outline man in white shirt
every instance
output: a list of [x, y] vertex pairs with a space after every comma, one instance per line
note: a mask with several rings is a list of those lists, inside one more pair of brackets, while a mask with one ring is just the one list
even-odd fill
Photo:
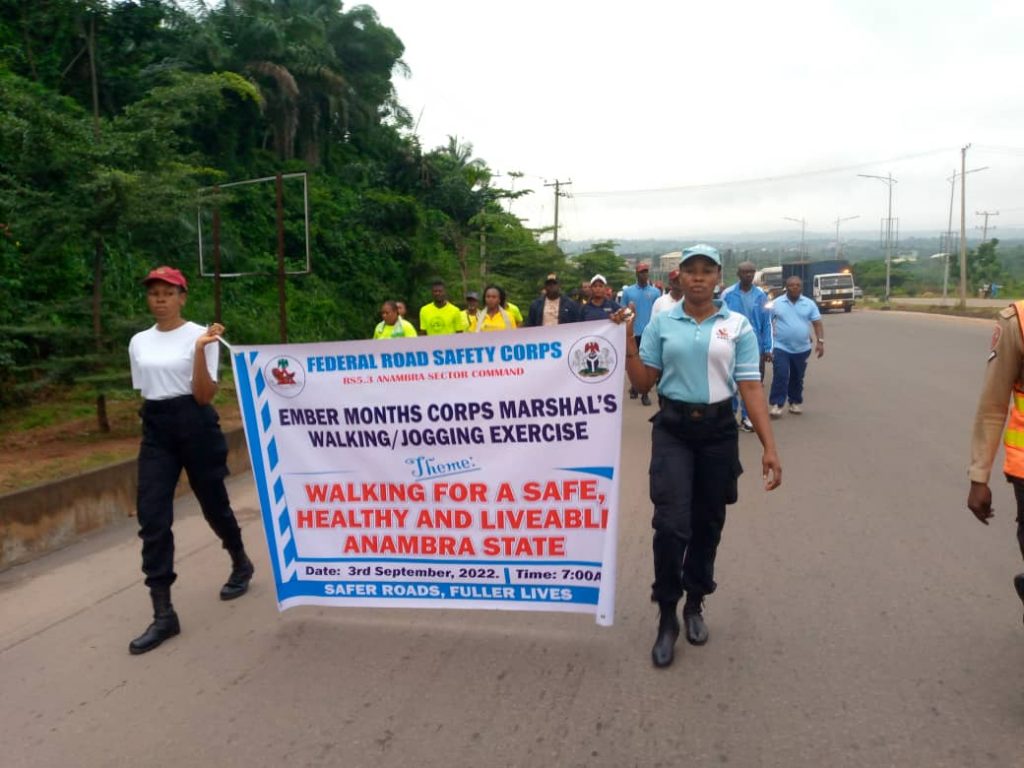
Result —
[[669, 309], [680, 301], [683, 295], [682, 288], [680, 281], [680, 273], [678, 269], [674, 269], [669, 274], [669, 292], [663, 295], [656, 300], [652, 306], [651, 315], [652, 320], [661, 312]]

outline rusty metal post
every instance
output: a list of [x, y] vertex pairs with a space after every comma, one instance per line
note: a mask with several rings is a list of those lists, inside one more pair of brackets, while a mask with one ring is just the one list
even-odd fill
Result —
[[276, 191], [276, 216], [277, 238], [277, 271], [280, 341], [287, 344], [287, 321], [286, 298], [285, 267], [284, 255], [285, 247], [285, 242], [283, 202], [283, 177], [279, 171], [276, 175], [275, 187]]
[[222, 288], [221, 273], [221, 250], [219, 200], [219, 186], [213, 186], [214, 202], [212, 215], [214, 272], [214, 321], [222, 324], [222, 315], [221, 292]]

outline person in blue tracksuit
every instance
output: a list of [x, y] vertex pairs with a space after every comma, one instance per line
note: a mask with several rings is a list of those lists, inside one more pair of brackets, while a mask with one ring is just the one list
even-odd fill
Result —
[[[772, 336], [771, 317], [765, 306], [769, 300], [767, 294], [753, 282], [757, 267], [751, 262], [747, 261], [739, 264], [737, 268], [738, 282], [722, 291], [721, 298], [729, 309], [745, 316], [749, 321], [757, 339], [760, 355], [760, 375], [763, 382], [766, 364], [772, 359]], [[739, 404], [739, 397], [733, 397], [733, 411], [740, 407], [740, 428], [747, 432], [754, 432], [745, 404]]]

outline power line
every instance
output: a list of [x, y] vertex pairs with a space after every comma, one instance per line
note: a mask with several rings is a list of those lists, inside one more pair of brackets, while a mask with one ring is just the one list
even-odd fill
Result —
[[991, 152], [1001, 153], [1015, 155], [1020, 155], [1024, 156], [1024, 147], [993, 146], [991, 145], [980, 145], [975, 149]]
[[883, 164], [923, 158], [949, 152], [952, 148], [948, 147], [881, 160], [823, 169], [747, 179], [648, 189], [593, 191], [589, 192], [576, 192], [574, 196], [589, 198], [607, 196], [657, 194], [671, 192], [700, 190], [769, 183], [844, 173]]
[[[990, 228], [988, 222], [990, 216], [998, 216], [1000, 211], [989, 212], [991, 211], [976, 211], [976, 215], [984, 217], [984, 225], [980, 227], [983, 231], [982, 244], [987, 243], [987, 235]], [[995, 229], [994, 224], [990, 229]]]
[[545, 183], [544, 186], [549, 187], [554, 187], [554, 200], [555, 204], [554, 215], [554, 230], [553, 243], [557, 248], [558, 242], [559, 220], [559, 197], [569, 197], [568, 193], [561, 192], [561, 187], [571, 185], [571, 180], [564, 182], [557, 179], [552, 183]]

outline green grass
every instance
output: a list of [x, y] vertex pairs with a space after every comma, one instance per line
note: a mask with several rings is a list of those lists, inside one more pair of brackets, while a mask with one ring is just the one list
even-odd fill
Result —
[[[0, 417], [0, 434], [25, 431], [50, 427], [66, 422], [95, 416], [97, 391], [92, 388], [80, 387], [58, 390], [52, 390], [27, 405], [6, 408]], [[108, 408], [117, 403], [138, 399], [136, 393], [128, 390], [119, 390], [106, 393]]]
[[994, 319], [1002, 309], [1001, 307], [968, 307], [961, 309], [954, 306], [895, 304], [888, 306], [881, 302], [871, 302], [864, 304], [860, 304], [861, 308], [873, 311], [888, 311], [913, 312], [928, 314], [938, 314], [957, 317], [968, 318]]

